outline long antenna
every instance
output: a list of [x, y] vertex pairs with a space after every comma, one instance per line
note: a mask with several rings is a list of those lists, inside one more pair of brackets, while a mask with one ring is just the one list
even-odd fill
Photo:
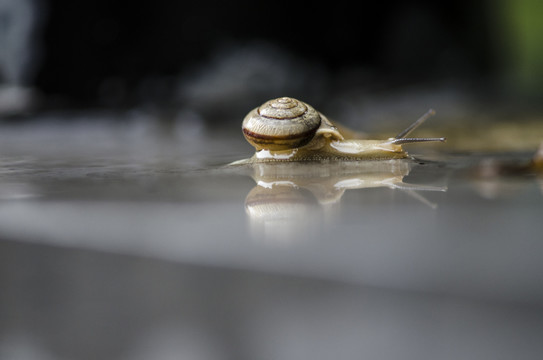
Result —
[[389, 143], [394, 144], [416, 143], [419, 142], [434, 142], [436, 141], [443, 142], [447, 141], [445, 137], [442, 137], [438, 138], [401, 138], [397, 139], [395, 138], [390, 140]]
[[429, 118], [434, 115], [435, 115], [435, 111], [433, 109], [429, 109], [428, 111], [412, 124], [407, 128], [401, 132], [394, 138], [390, 139], [390, 143], [395, 144], [415, 143], [420, 142], [427, 142], [438, 141], [443, 142], [447, 139], [443, 137], [437, 138], [407, 138], [405, 137], [417, 128], [422, 124]]
[[429, 109], [428, 111], [412, 124], [407, 128], [394, 137], [397, 139], [402, 139], [417, 128], [429, 118], [434, 115], [435, 115], [435, 111], [433, 109]]

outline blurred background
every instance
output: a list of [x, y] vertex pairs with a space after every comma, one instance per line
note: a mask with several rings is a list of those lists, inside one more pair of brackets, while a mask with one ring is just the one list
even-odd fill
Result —
[[532, 110], [540, 107], [543, 90], [543, 46], [541, 42], [543, 5], [537, 0], [463, 1], [437, 3], [429, 1], [396, 1], [367, 4], [360, 8], [349, 2], [340, 1], [326, 6], [295, 2], [282, 5], [259, 2], [226, 3], [219, 1], [194, 2], [138, 1], [130, 3], [100, 0], [69, 3], [59, 0], [1, 0], [0, 5], [0, 115], [17, 115], [37, 109], [157, 107], [195, 110], [207, 122], [238, 121], [249, 109], [272, 97], [287, 95], [300, 98], [349, 122], [353, 116], [371, 118], [373, 110], [395, 114], [413, 106], [418, 114], [424, 112], [429, 103], [443, 114], [460, 115], [468, 106], [500, 104], [505, 111], [513, 107]]
[[[222, 1], [0, 0], [0, 359], [328, 359], [332, 357], [384, 359], [540, 359], [543, 352], [542, 208], [543, 180], [527, 165], [543, 137], [543, 1], [535, 0], [384, 1], [360, 4], [352, 2], [242, 2]], [[252, 155], [254, 151], [241, 136], [240, 123], [247, 112], [267, 100], [288, 95], [307, 102], [333, 119], [389, 138], [433, 107], [438, 114], [415, 134], [448, 137], [447, 144], [424, 144], [420, 162], [404, 162], [399, 184], [387, 171], [368, 181], [356, 168], [323, 167], [297, 175], [325, 196], [319, 200], [309, 190], [294, 186], [277, 197], [249, 199], [252, 189], [267, 192], [252, 172], [228, 172], [217, 166]], [[252, 204], [269, 210], [255, 221], [247, 210]], [[420, 196], [409, 183], [436, 190]], [[287, 171], [282, 183], [295, 180]], [[340, 180], [348, 190], [333, 187]]]

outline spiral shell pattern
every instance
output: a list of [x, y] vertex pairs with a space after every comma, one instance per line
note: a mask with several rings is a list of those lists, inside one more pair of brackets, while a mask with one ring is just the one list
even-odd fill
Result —
[[285, 150], [299, 147], [308, 143], [313, 137], [321, 122], [321, 117], [319, 113], [309, 105], [305, 103], [295, 99], [287, 97], [283, 97], [268, 101], [259, 107], [254, 109], [248, 114], [243, 121], [242, 128], [243, 133], [248, 142], [252, 144], [257, 150]]

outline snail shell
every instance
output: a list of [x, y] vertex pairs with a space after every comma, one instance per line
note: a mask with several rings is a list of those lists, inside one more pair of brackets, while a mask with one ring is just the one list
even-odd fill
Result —
[[308, 143], [314, 136], [321, 123], [321, 115], [311, 106], [301, 101], [287, 97], [283, 97], [268, 101], [259, 107], [252, 110], [244, 119], [242, 125], [242, 130], [246, 140], [258, 150], [266, 149], [274, 151], [290, 149], [300, 147]]

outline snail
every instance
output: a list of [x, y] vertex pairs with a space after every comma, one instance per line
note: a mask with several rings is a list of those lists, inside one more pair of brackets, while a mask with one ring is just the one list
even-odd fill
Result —
[[242, 132], [247, 141], [257, 150], [252, 158], [235, 162], [236, 164], [278, 161], [301, 161], [337, 159], [346, 160], [378, 160], [407, 158], [408, 154], [402, 149], [402, 144], [433, 141], [445, 141], [445, 138], [410, 138], [406, 136], [419, 126], [428, 118], [433, 115], [434, 111], [430, 110], [406, 129], [393, 138], [382, 140], [374, 140], [358, 138], [356, 133], [332, 122], [325, 116], [306, 103], [289, 97], [281, 97], [266, 102], [248, 113], [242, 122]]

